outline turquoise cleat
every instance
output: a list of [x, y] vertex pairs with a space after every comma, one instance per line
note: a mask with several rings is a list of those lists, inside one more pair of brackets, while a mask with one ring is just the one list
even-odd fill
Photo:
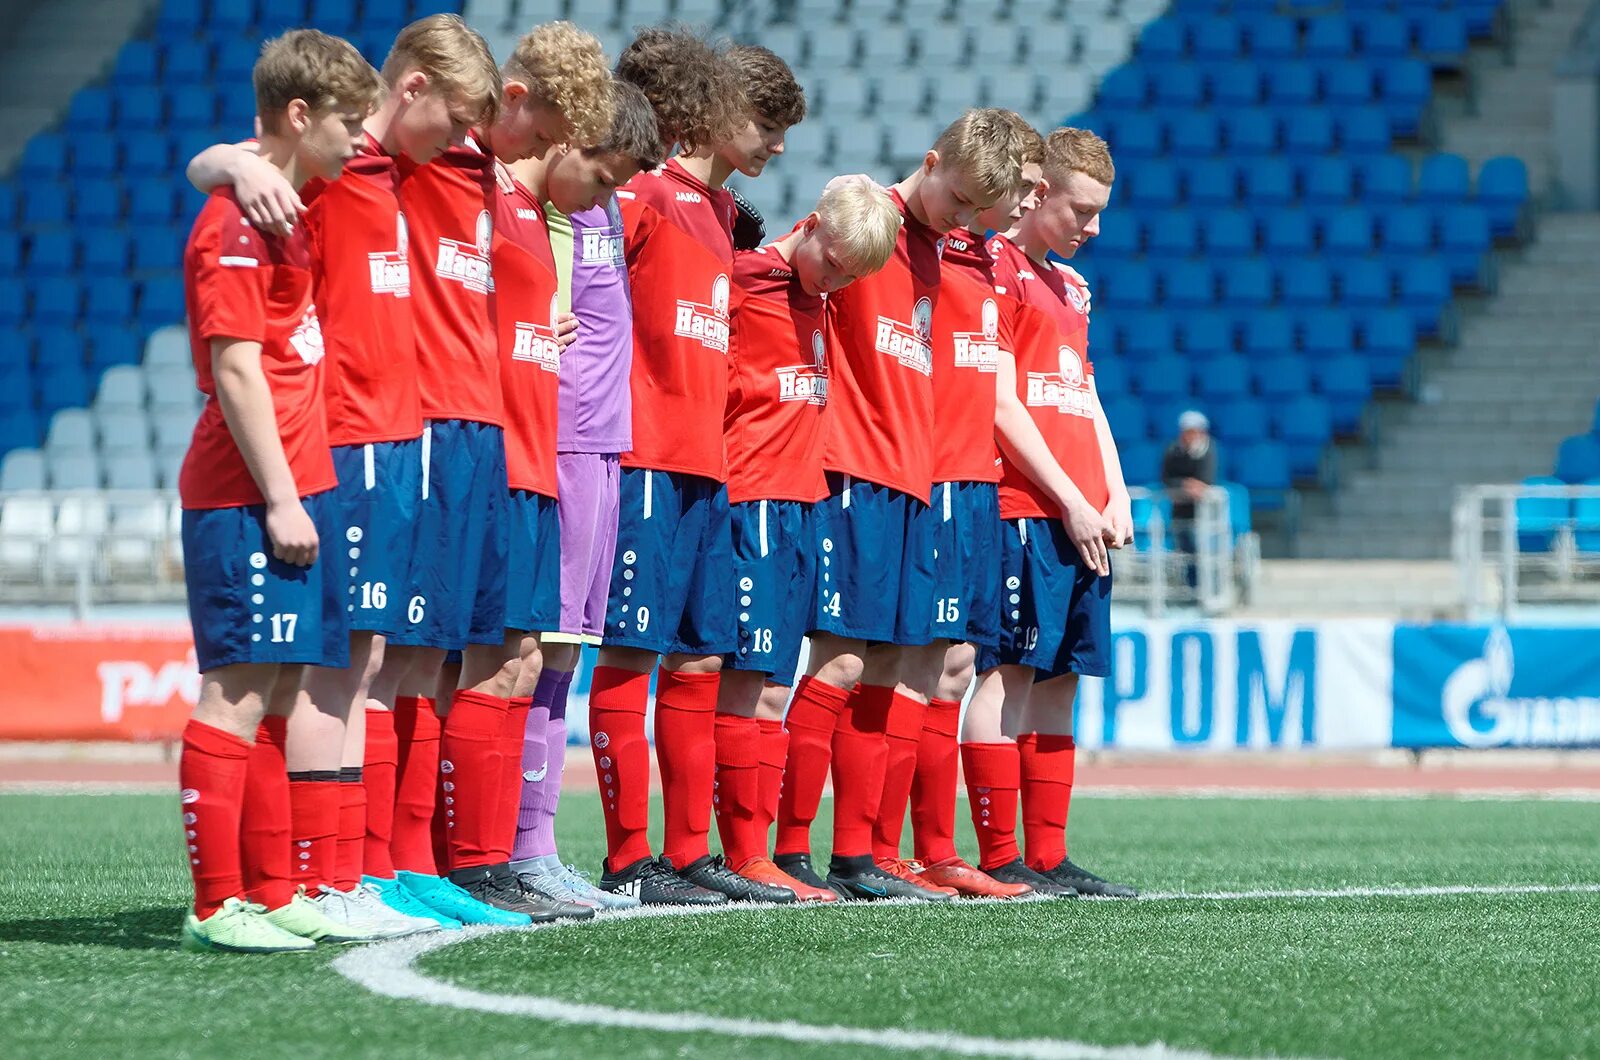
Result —
[[528, 914], [499, 909], [474, 899], [462, 888], [445, 878], [404, 871], [397, 873], [399, 883], [415, 898], [435, 912], [464, 924], [496, 926], [529, 926], [533, 920]]
[[370, 876], [363, 876], [363, 883], [375, 888], [381, 901], [393, 910], [408, 916], [431, 920], [444, 930], [459, 930], [463, 926], [461, 921], [440, 912], [425, 903], [396, 878], [386, 879]]

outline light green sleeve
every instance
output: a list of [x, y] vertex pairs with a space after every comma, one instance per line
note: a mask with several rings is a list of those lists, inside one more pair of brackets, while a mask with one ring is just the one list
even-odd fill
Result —
[[544, 207], [552, 254], [554, 258], [559, 282], [558, 307], [561, 313], [570, 313], [572, 301], [572, 275], [575, 250], [573, 228], [570, 218], [559, 212], [552, 204], [545, 202]]

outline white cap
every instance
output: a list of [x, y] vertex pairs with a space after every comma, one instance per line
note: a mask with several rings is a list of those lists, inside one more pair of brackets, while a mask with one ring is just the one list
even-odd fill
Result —
[[1194, 430], [1209, 431], [1209, 420], [1201, 411], [1191, 409], [1184, 412], [1179, 416], [1178, 425], [1180, 431]]

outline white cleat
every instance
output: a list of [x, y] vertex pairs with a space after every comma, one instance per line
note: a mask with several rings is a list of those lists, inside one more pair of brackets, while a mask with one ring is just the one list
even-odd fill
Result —
[[395, 938], [438, 929], [438, 924], [434, 921], [401, 913], [382, 902], [377, 887], [362, 882], [349, 891], [341, 891], [327, 885], [321, 886], [319, 895], [312, 899], [327, 917], [373, 940]]

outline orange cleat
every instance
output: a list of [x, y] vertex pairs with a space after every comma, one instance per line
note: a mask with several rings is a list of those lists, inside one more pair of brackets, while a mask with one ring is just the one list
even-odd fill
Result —
[[764, 857], [754, 857], [735, 870], [742, 877], [768, 885], [789, 888], [794, 892], [796, 901], [802, 903], [832, 903], [838, 901], [838, 895], [829, 889], [810, 886], [784, 872], [772, 861]]
[[1032, 888], [1022, 883], [1007, 883], [997, 880], [973, 866], [956, 857], [929, 865], [922, 870], [921, 879], [926, 883], [953, 889], [961, 896], [1006, 899], [1016, 898], [1035, 893]]
[[953, 888], [929, 880], [922, 875], [922, 866], [918, 862], [901, 859], [880, 860], [876, 864], [879, 869], [904, 881], [926, 889], [953, 897], [959, 896], [960, 892]]

